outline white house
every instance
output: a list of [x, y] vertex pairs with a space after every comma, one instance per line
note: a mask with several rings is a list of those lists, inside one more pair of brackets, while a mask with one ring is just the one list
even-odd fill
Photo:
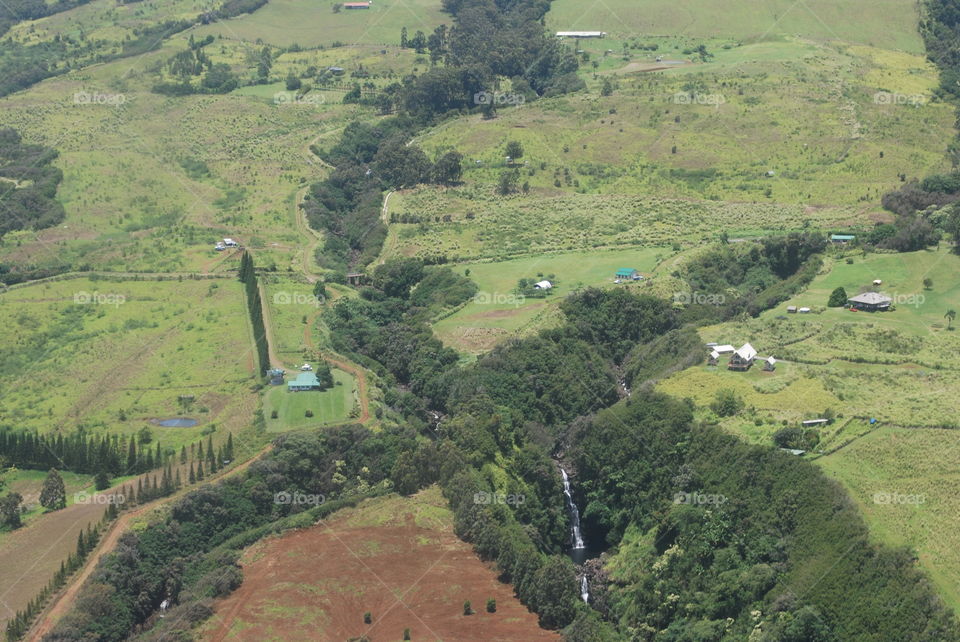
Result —
[[237, 247], [238, 243], [234, 240], [230, 238], [224, 238], [223, 240], [223, 244], [227, 247]]
[[773, 356], [769, 356], [768, 358], [764, 360], [764, 365], [763, 370], [768, 371], [774, 371], [776, 366], [776, 360]]
[[714, 350], [720, 354], [726, 354], [733, 353], [736, 349], [731, 345], [725, 344], [723, 345], [719, 345], [715, 346]]
[[739, 370], [746, 370], [750, 368], [757, 356], [757, 352], [750, 343], [746, 343], [734, 352], [728, 364], [728, 369]]
[[546, 280], [542, 280], [542, 281], [535, 283], [533, 287], [540, 290], [547, 290], [552, 289], [553, 285], [550, 281]]

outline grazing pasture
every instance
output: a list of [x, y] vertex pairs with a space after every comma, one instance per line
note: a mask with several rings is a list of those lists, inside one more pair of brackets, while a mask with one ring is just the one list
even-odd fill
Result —
[[814, 0], [800, 4], [785, 0], [768, 0], [762, 3], [744, 3], [733, 0], [708, 0], [692, 5], [661, 0], [605, 0], [591, 4], [568, 0], [555, 0], [547, 17], [548, 28], [556, 30], [604, 30], [614, 37], [633, 37], [641, 40], [654, 34], [679, 34], [699, 38], [724, 37], [733, 40], [753, 41], [779, 35], [794, 35], [819, 41], [840, 41], [919, 53], [923, 52], [923, 45], [916, 28], [918, 17], [917, 5], [901, 0], [881, 0], [868, 6], [849, 0]]
[[441, 12], [441, 0], [375, 0], [368, 9], [332, 11], [335, 3], [315, 2], [307, 0], [272, 0], [255, 13], [212, 24], [197, 30], [200, 34], [247, 41], [261, 41], [274, 46], [287, 47], [294, 44], [310, 48], [321, 46], [329, 47], [337, 43], [349, 45], [399, 45], [401, 27], [406, 27], [411, 38], [419, 30], [428, 36], [437, 25], [451, 23], [450, 15]]
[[[67, 279], [12, 289], [0, 295], [0, 339], [5, 347], [0, 356], [0, 386], [4, 391], [0, 412], [4, 425], [43, 432], [70, 431], [82, 427], [87, 431], [131, 434], [147, 426], [162, 445], [175, 448], [198, 439], [202, 430], [237, 431], [249, 425], [252, 415], [250, 386], [255, 382], [254, 356], [242, 286], [233, 279], [147, 281]], [[152, 420], [183, 416], [194, 418], [199, 424], [192, 428], [161, 428]], [[193, 400], [180, 401], [185, 394]]]
[[929, 575], [943, 600], [956, 611], [960, 609], [960, 531], [955, 525], [960, 510], [960, 432], [955, 430], [913, 429], [881, 427], [832, 454], [816, 461], [827, 474], [841, 482], [850, 492], [870, 526], [872, 535], [878, 540], [891, 545], [907, 547], [916, 552], [920, 565]]

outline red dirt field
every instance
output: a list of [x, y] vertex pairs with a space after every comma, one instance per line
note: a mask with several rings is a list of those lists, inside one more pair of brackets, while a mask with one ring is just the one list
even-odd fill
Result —
[[[232, 595], [215, 603], [214, 614], [201, 631], [202, 639], [220, 641], [308, 640], [341, 641], [365, 635], [372, 642], [401, 639], [405, 628], [410, 628], [412, 640], [560, 640], [559, 634], [539, 628], [536, 617], [514, 597], [511, 585], [498, 582], [494, 569], [477, 558], [469, 545], [459, 540], [452, 531], [452, 515], [437, 487], [408, 498], [393, 496], [366, 501], [355, 509], [344, 510], [316, 526], [259, 542], [246, 550], [242, 558], [244, 582]], [[475, 615], [463, 616], [463, 602], [470, 599]], [[486, 599], [496, 598], [496, 613], [485, 612]], [[363, 617], [368, 610], [372, 616], [372, 624], [364, 624]]]

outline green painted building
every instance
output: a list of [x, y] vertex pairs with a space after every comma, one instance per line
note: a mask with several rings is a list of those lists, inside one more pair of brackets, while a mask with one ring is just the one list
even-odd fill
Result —
[[288, 392], [306, 391], [313, 390], [320, 390], [321, 387], [319, 382], [315, 373], [311, 372], [300, 372], [295, 379], [287, 382]]
[[619, 268], [616, 272], [616, 279], [627, 279], [638, 280], [642, 278], [637, 270], [632, 268]]

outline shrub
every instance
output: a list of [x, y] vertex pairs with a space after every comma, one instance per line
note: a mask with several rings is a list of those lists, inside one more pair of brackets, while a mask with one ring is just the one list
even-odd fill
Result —
[[310, 418], [314, 416], [314, 414], [312, 410], [308, 409], [305, 412], [305, 417]]
[[371, 612], [367, 611], [369, 612], [365, 612], [363, 616], [363, 620], [365, 624], [371, 624], [372, 622], [372, 616]]
[[828, 301], [828, 307], [841, 307], [845, 305], [848, 299], [847, 293], [843, 287], [837, 287], [831, 294]]
[[486, 611], [489, 613], [496, 613], [496, 601], [493, 597], [486, 600]]
[[472, 615], [473, 611], [471, 606], [471, 602], [468, 600], [464, 602], [463, 607], [463, 614], [466, 616]]

